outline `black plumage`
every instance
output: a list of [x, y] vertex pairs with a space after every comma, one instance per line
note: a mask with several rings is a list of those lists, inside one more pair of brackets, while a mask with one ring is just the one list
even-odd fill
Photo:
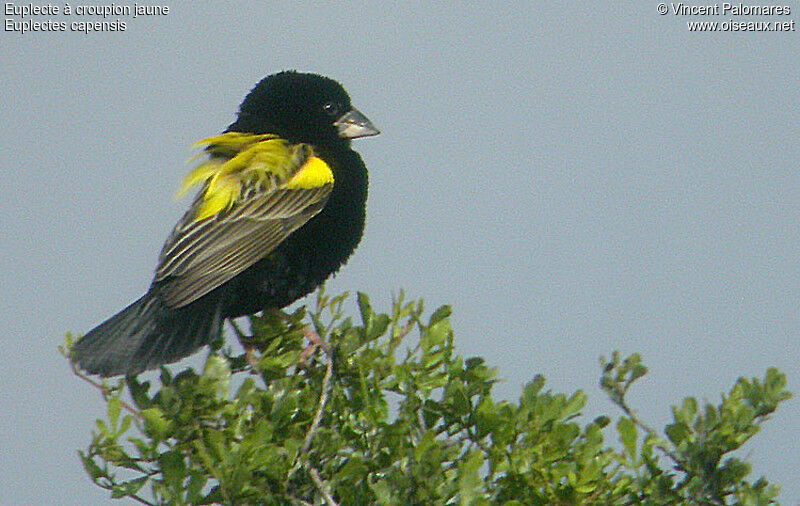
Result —
[[[230, 125], [223, 136], [208, 140], [206, 150], [212, 162], [226, 163], [238, 154], [219, 140], [241, 134], [250, 147], [276, 136], [281, 146], [288, 146], [291, 156], [287, 158], [288, 175], [282, 178], [271, 173], [255, 181], [242, 176], [234, 201], [204, 219], [204, 197], [214, 190], [209, 179], [165, 243], [152, 285], [144, 296], [82, 337], [72, 348], [72, 359], [83, 371], [104, 376], [131, 375], [181, 359], [221, 336], [224, 319], [255, 313], [267, 308], [282, 308], [314, 290], [345, 263], [359, 243], [364, 227], [368, 181], [366, 168], [360, 156], [350, 148], [350, 139], [379, 133], [368, 120], [352, 107], [349, 96], [337, 82], [318, 75], [293, 72], [283, 72], [264, 78], [244, 99], [235, 122]], [[332, 180], [293, 186], [289, 180], [306, 168], [313, 157], [321, 159], [332, 174]]]

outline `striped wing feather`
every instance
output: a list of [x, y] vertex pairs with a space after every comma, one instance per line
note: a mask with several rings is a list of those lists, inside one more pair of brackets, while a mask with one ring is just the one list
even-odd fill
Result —
[[194, 221], [196, 207], [201, 204], [199, 198], [178, 224], [162, 250], [155, 278], [164, 303], [171, 307], [182, 307], [209, 293], [266, 256], [292, 233], [304, 224], [324, 207], [333, 185], [329, 184], [321, 187], [310, 189], [271, 189], [234, 204], [230, 209], [216, 216], [200, 221]]

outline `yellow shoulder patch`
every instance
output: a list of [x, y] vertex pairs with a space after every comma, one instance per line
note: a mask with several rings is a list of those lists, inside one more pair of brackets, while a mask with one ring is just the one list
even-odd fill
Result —
[[334, 183], [334, 179], [333, 174], [329, 166], [321, 159], [315, 156], [311, 156], [306, 162], [290, 180], [286, 183], [286, 188], [291, 189], [312, 189], [321, 187], [325, 185]]
[[318, 188], [333, 183], [333, 174], [329, 166], [322, 160], [314, 155], [310, 146], [303, 144], [291, 145], [286, 141], [273, 135], [256, 135], [230, 132], [198, 142], [195, 147], [203, 147], [208, 159], [197, 166], [186, 178], [179, 192], [180, 196], [196, 185], [203, 184], [202, 199], [196, 210], [194, 221], [207, 219], [231, 208], [248, 187], [257, 186], [264, 192], [281, 187], [294, 190]]

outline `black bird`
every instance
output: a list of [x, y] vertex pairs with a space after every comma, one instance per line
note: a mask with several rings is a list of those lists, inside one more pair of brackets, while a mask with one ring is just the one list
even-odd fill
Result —
[[83, 336], [72, 348], [72, 361], [85, 371], [103, 376], [133, 375], [180, 359], [220, 337], [225, 319], [284, 307], [314, 290], [346, 262], [362, 238], [368, 182], [367, 170], [359, 154], [350, 148], [350, 139], [379, 134], [370, 121], [352, 106], [348, 94], [337, 81], [314, 74], [286, 71], [263, 78], [242, 102], [236, 119], [223, 134], [197, 143], [204, 148], [204, 160], [186, 179], [182, 192], [197, 184], [203, 185], [186, 214], [180, 219], [162, 249], [154, 279], [146, 295]]

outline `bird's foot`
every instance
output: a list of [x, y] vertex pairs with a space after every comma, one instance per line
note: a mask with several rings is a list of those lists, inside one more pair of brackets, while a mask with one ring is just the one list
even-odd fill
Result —
[[256, 355], [255, 348], [251, 347], [245, 347], [245, 359], [247, 363], [251, 369], [250, 374], [257, 374], [257, 367], [259, 363], [259, 359]]
[[318, 334], [307, 325], [303, 330], [304, 335], [309, 341], [309, 345], [301, 352], [299, 360], [299, 366], [303, 368], [308, 367], [310, 359], [316, 354], [317, 350], [321, 349], [326, 353], [330, 352], [328, 345], [322, 341]]

